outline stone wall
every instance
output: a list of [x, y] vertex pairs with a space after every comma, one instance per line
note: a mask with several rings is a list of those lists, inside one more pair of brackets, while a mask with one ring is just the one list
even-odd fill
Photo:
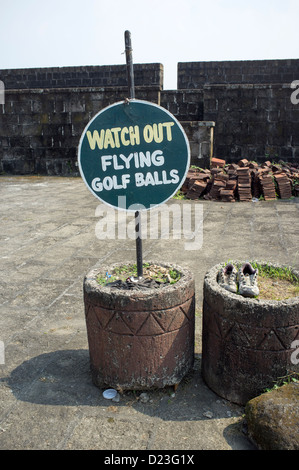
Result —
[[204, 94], [203, 90], [162, 90], [160, 96], [160, 105], [166, 109], [171, 113], [179, 120], [185, 131], [190, 144], [191, 160], [191, 165], [203, 167], [209, 167], [210, 160], [213, 152], [213, 139], [215, 122], [204, 120]]
[[202, 121], [204, 113], [203, 106], [203, 90], [165, 90], [161, 92], [161, 96], [160, 103], [162, 107], [163, 107], [173, 114], [178, 120], [183, 121]]
[[[134, 74], [137, 98], [158, 103], [173, 114], [182, 124], [190, 141], [192, 164], [208, 167], [211, 154], [228, 162], [236, 162], [242, 158], [253, 159], [260, 163], [266, 160], [299, 162], [299, 104], [290, 99], [293, 91], [290, 86], [292, 81], [299, 80], [299, 59], [270, 61], [200, 62], [178, 63], [178, 90], [163, 90], [163, 66], [159, 64], [134, 64]], [[90, 119], [105, 106], [127, 98], [126, 65], [101, 66], [0, 70], [0, 80], [5, 86], [5, 103], [0, 105], [0, 173], [25, 174], [36, 173], [54, 175], [78, 174], [77, 164], [77, 148], [82, 131]]]
[[290, 84], [294, 80], [299, 80], [299, 59], [288, 59], [284, 60], [262, 60], [240, 61], [221, 61], [199, 62], [184, 62], [178, 63], [178, 89], [198, 89], [208, 84], [265, 84], [286, 83]]
[[291, 90], [289, 84], [263, 84], [232, 85], [208, 85], [204, 87], [204, 120], [215, 120], [214, 151], [214, 156], [225, 159], [229, 162], [236, 162], [243, 158], [261, 163], [266, 160], [298, 162], [299, 158], [299, 106], [291, 103]]
[[[103, 66], [86, 66], [64, 67], [17, 69], [0, 70], [0, 78], [5, 84], [6, 90], [13, 89], [29, 89], [60, 88], [89, 87], [127, 86], [127, 78], [126, 65], [105, 65]], [[136, 86], [156, 86], [163, 87], [163, 65], [158, 63], [151, 64], [134, 64], [134, 80]]]
[[[106, 88], [82, 88], [15, 90], [6, 90], [5, 97], [5, 105], [0, 106], [0, 172], [11, 174], [74, 175], [78, 174], [77, 161], [77, 150], [81, 134], [91, 118], [103, 108], [115, 102], [124, 100], [127, 96], [127, 87], [110, 87]], [[136, 98], [147, 100], [158, 104], [160, 96], [160, 87], [136, 87]]]
[[236, 162], [242, 158], [253, 159], [259, 162], [270, 159], [276, 161], [280, 159], [290, 162], [299, 162], [299, 104], [292, 103], [291, 98], [292, 93], [291, 84], [294, 80], [299, 80], [299, 59], [284, 60], [203, 62], [178, 63], [178, 92], [184, 89], [200, 91], [203, 96], [203, 121], [215, 121], [214, 148], [214, 156], [225, 159], [229, 162]]

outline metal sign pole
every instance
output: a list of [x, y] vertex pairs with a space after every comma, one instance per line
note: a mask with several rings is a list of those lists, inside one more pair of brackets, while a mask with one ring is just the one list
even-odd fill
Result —
[[[128, 83], [129, 99], [135, 99], [134, 73], [133, 66], [133, 62], [131, 40], [131, 33], [127, 30], [125, 33], [125, 49], [126, 55], [127, 73]], [[135, 211], [135, 221], [136, 243], [136, 247], [137, 269], [137, 276], [142, 278], [143, 274], [142, 246], [141, 231], [141, 216], [139, 211]]]
[[131, 99], [135, 99], [135, 93], [134, 78], [133, 61], [132, 52], [131, 39], [131, 35], [130, 31], [125, 31], [125, 50], [126, 54], [127, 74], [128, 83], [129, 97]]

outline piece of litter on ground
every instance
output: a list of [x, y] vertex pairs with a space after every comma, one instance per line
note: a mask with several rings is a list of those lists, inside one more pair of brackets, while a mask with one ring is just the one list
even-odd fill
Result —
[[103, 393], [103, 397], [107, 399], [112, 399], [116, 397], [117, 393], [118, 392], [114, 389], [106, 389]]
[[211, 411], [207, 411], [203, 413], [203, 417], [204, 416], [208, 418], [212, 418], [213, 417], [213, 413]]
[[120, 400], [120, 395], [118, 392], [115, 396], [115, 397], [112, 398], [112, 401], [118, 403]]
[[144, 392], [139, 396], [139, 400], [143, 403], [147, 403], [148, 402], [150, 398], [148, 394]]

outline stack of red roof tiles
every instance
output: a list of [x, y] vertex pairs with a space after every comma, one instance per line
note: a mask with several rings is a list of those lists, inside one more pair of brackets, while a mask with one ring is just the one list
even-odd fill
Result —
[[246, 159], [242, 159], [236, 164], [226, 164], [225, 160], [217, 158], [212, 158], [211, 161], [210, 169], [202, 169], [198, 167], [191, 167], [188, 172], [186, 179], [181, 190], [186, 197], [193, 200], [202, 197], [208, 200], [216, 200], [225, 202], [244, 201], [250, 201], [254, 198], [269, 200], [278, 198], [287, 199], [293, 196], [299, 196], [299, 166], [285, 163], [273, 164], [269, 161], [259, 165], [255, 162], [251, 162]]

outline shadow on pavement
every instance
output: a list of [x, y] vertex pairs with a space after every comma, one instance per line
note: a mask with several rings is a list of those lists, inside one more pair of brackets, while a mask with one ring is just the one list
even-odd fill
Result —
[[242, 409], [220, 398], [206, 386], [201, 377], [200, 370], [200, 358], [197, 354], [194, 367], [181, 382], [175, 393], [173, 387], [169, 387], [162, 390], [154, 390], [146, 391], [150, 399], [144, 404], [140, 399], [141, 391], [126, 391], [120, 395], [120, 401], [116, 403], [104, 398], [102, 394], [103, 390], [96, 387], [92, 382], [89, 365], [89, 350], [77, 349], [79, 350], [61, 350], [40, 355], [26, 361], [13, 370], [10, 376], [0, 380], [7, 383], [17, 400], [34, 404], [49, 406], [99, 407], [99, 420], [104, 407], [114, 415], [116, 410], [119, 412], [121, 419], [130, 419], [131, 409], [155, 420], [166, 422], [195, 422], [206, 421], [215, 422], [212, 429], [219, 424], [223, 431], [223, 436], [232, 449], [255, 449], [245, 436], [242, 427]]
[[45, 405], [68, 406], [134, 406], [144, 413], [152, 415], [158, 414], [160, 418], [167, 420], [187, 420], [210, 419], [203, 414], [214, 407], [213, 415], [217, 413], [217, 417], [227, 417], [227, 406], [230, 411], [230, 416], [239, 415], [239, 408], [220, 398], [206, 386], [201, 377], [200, 368], [200, 355], [196, 355], [194, 367], [186, 376], [179, 385], [175, 393], [173, 387], [167, 387], [163, 389], [155, 389], [146, 391], [150, 399], [145, 403], [138, 399], [142, 391], [126, 391], [122, 393], [118, 403], [103, 398], [102, 393], [104, 389], [100, 389], [93, 384], [90, 372], [89, 351], [83, 349], [73, 350], [60, 350], [49, 353], [42, 354], [25, 361], [12, 371], [11, 375], [3, 379], [11, 389], [15, 397], [21, 401]]

